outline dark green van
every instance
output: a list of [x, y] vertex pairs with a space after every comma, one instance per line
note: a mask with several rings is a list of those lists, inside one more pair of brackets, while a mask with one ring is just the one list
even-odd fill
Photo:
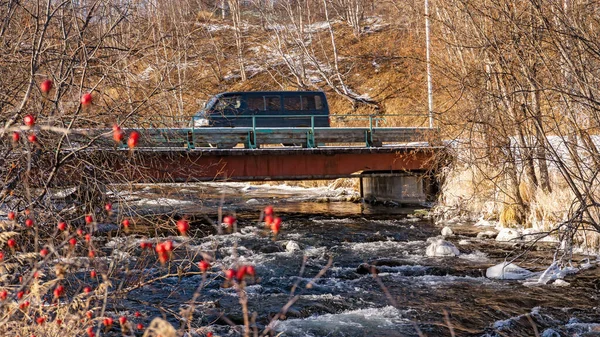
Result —
[[330, 127], [329, 111], [325, 93], [316, 91], [276, 91], [272, 92], [227, 92], [218, 94], [211, 98], [200, 112], [194, 116], [194, 127], [267, 127], [271, 128], [280, 127]]

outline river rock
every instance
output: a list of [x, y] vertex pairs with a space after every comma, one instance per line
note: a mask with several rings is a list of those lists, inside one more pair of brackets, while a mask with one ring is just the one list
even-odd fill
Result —
[[367, 274], [375, 273], [375, 274], [379, 273], [378, 269], [374, 266], [367, 263], [362, 263], [357, 267], [356, 272], [357, 273], [362, 275]]
[[480, 232], [477, 234], [477, 239], [493, 239], [497, 237], [498, 233], [494, 231], [490, 230], [486, 231]]
[[491, 279], [512, 280], [521, 280], [526, 279], [532, 277], [534, 273], [515, 264], [506, 262], [490, 267], [486, 271], [486, 277]]
[[95, 227], [96, 232], [102, 233], [106, 233], [111, 231], [115, 231], [119, 229], [120, 228], [118, 225], [111, 223], [98, 223], [100, 224], [96, 224], [96, 229]]
[[454, 235], [453, 234], [453, 232], [451, 228], [447, 226], [441, 230], [441, 235], [445, 237]]
[[451, 243], [442, 239], [437, 239], [439, 240], [433, 242], [427, 247], [426, 251], [426, 255], [430, 257], [441, 257], [456, 256], [460, 255], [460, 251]]
[[515, 240], [521, 236], [519, 232], [517, 230], [509, 228], [502, 228], [496, 237], [496, 241], [506, 242]]
[[254, 205], [261, 203], [256, 199], [250, 199], [246, 201], [246, 204], [253, 205]]
[[286, 251], [291, 253], [292, 252], [300, 250], [301, 248], [299, 244], [296, 242], [291, 240], [289, 241], [288, 241], [285, 248], [286, 248]]

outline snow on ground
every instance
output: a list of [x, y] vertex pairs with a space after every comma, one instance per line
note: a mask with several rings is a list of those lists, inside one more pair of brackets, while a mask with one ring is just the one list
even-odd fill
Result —
[[488, 278], [504, 280], [522, 280], [530, 278], [536, 275], [534, 273], [515, 264], [506, 262], [504, 262], [489, 268], [486, 271], [486, 277]]

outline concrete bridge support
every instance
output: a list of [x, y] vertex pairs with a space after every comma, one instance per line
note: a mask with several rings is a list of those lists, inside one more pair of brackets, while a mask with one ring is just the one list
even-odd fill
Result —
[[401, 173], [367, 173], [360, 176], [360, 188], [361, 196], [365, 202], [386, 202], [390, 201], [397, 202], [401, 204], [420, 204], [434, 199], [437, 192], [437, 185], [434, 179], [429, 175], [422, 172], [405, 172]]

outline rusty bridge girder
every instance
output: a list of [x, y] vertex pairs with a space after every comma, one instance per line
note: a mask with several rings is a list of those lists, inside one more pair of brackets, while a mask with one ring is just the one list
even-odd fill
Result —
[[123, 154], [125, 150], [105, 150], [106, 154], [102, 156], [102, 167], [131, 182], [166, 182], [217, 181], [305, 180], [332, 179], [355, 176], [366, 171], [390, 172], [407, 171], [420, 171], [432, 169], [435, 163], [435, 157], [443, 148], [400, 146], [396, 147], [362, 148], [321, 148], [309, 149], [301, 148], [229, 149], [186, 150], [180, 149], [137, 149], [124, 159], [123, 155], [110, 155], [110, 151]]

